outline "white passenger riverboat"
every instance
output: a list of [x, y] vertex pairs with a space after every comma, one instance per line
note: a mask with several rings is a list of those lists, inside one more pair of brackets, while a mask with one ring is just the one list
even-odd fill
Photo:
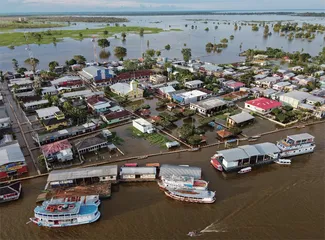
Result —
[[307, 133], [304, 133], [300, 134], [292, 135], [286, 136], [288, 137], [277, 142], [277, 146], [281, 151], [280, 156], [283, 157], [287, 157], [299, 155], [313, 152], [315, 148], [314, 136], [311, 135]]
[[184, 176], [176, 176], [174, 175], [170, 177], [161, 177], [161, 180], [158, 181], [158, 184], [160, 188], [164, 189], [168, 188], [173, 189], [179, 189], [198, 190], [206, 190], [208, 186], [208, 182], [207, 182], [203, 180], [196, 180], [192, 177]]
[[96, 204], [92, 202], [83, 201], [68, 201], [60, 199], [53, 199], [49, 201], [44, 201], [41, 206], [37, 206], [34, 210], [34, 217], [29, 219], [38, 226], [51, 227], [63, 227], [72, 226], [91, 223], [96, 221], [100, 218], [100, 213]]
[[170, 189], [166, 189], [165, 194], [167, 196], [173, 199], [180, 201], [195, 203], [214, 203], [216, 199], [215, 196], [215, 192], [206, 190], [184, 190]]

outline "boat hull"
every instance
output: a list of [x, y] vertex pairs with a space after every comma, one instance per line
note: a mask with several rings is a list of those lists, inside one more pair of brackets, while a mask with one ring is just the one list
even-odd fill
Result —
[[285, 151], [282, 151], [280, 154], [281, 157], [288, 157], [300, 155], [311, 153], [313, 153], [315, 148], [315, 146], [311, 147], [306, 147], [298, 149], [298, 148]]
[[213, 159], [211, 159], [210, 162], [212, 166], [216, 169], [221, 172], [223, 171], [223, 167], [222, 166], [217, 160]]
[[73, 223], [59, 224], [49, 224], [45, 222], [37, 221], [36, 218], [30, 218], [30, 221], [37, 225], [37, 226], [42, 227], [47, 227], [54, 228], [65, 227], [81, 225], [87, 224], [95, 222], [99, 219], [101, 215], [99, 211], [97, 215], [94, 219], [93, 219], [86, 221]]
[[160, 181], [157, 181], [158, 185], [159, 186], [161, 190], [167, 190], [167, 188], [172, 189], [177, 189], [194, 190], [207, 190], [207, 185], [203, 187], [201, 186], [195, 186], [191, 187], [183, 186], [178, 186], [167, 184], [165, 184], [162, 180], [158, 180]]
[[193, 203], [210, 204], [214, 203], [216, 201], [215, 197], [211, 198], [198, 199], [182, 197], [181, 196], [177, 196], [168, 191], [165, 191], [165, 195], [175, 200], [185, 202]]

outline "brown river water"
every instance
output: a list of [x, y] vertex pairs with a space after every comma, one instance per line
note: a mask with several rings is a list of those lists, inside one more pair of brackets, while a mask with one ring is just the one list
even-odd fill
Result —
[[45, 186], [46, 178], [40, 178], [23, 182], [23, 195], [18, 201], [0, 205], [0, 239], [8, 240], [31, 239], [141, 239], [189, 239], [187, 232], [195, 230], [203, 230], [203, 235], [194, 238], [201, 239], [324, 239], [324, 195], [325, 125], [321, 124], [298, 130], [289, 130], [262, 137], [261, 142], [269, 141], [274, 142], [289, 134], [308, 132], [316, 137], [317, 147], [315, 153], [295, 157], [291, 166], [284, 167], [274, 164], [261, 167], [245, 175], [239, 175], [235, 173], [224, 175], [218, 172], [210, 166], [209, 160], [218, 147], [204, 149], [199, 152], [183, 153], [163, 156], [142, 160], [142, 162], [153, 162], [196, 165], [203, 169], [203, 178], [209, 182], [210, 189], [216, 191], [217, 201], [213, 204], [202, 205], [179, 202], [169, 199], [159, 189], [156, 183], [119, 184], [114, 191], [111, 199], [103, 200], [100, 209], [102, 215], [99, 221], [92, 224], [73, 227], [52, 229], [40, 228], [35, 225], [26, 223], [33, 214], [36, 197]]

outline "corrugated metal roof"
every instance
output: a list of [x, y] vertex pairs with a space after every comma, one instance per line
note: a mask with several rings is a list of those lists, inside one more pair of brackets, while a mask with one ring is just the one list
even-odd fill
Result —
[[21, 161], [25, 162], [25, 159], [20, 147], [20, 146], [16, 140], [14, 143], [5, 145], [1, 147], [0, 148], [0, 166], [6, 164], [10, 163], [21, 162]]
[[244, 112], [228, 117], [237, 123], [242, 123], [246, 121], [248, 121], [254, 119], [254, 116], [253, 116], [246, 112]]
[[58, 107], [54, 106], [51, 107], [45, 108], [44, 108], [36, 110], [36, 112], [39, 118], [41, 118], [54, 115], [54, 113], [59, 112], [60, 112], [60, 109]]
[[156, 174], [156, 167], [121, 167], [120, 171], [120, 175], [133, 175], [150, 174]]
[[242, 159], [249, 158], [249, 157], [243, 149], [237, 148], [232, 148], [234, 149], [230, 149], [218, 151], [219, 154], [222, 154], [223, 158], [224, 156], [225, 161], [229, 162], [236, 161]]
[[255, 144], [256, 149], [262, 154], [260, 155], [266, 155], [270, 154], [279, 153], [280, 151], [280, 150], [275, 144], [268, 142], [264, 142], [266, 143]]
[[260, 153], [256, 148], [254, 145], [243, 145], [245, 146], [240, 146], [237, 148], [243, 149], [245, 152], [249, 157], [253, 156], [257, 156], [261, 154]]
[[296, 141], [298, 141], [310, 139], [314, 138], [315, 137], [310, 134], [306, 133], [300, 133], [302, 134], [289, 135], [288, 137], [293, 140]]
[[51, 172], [50, 172], [48, 177], [47, 182], [60, 181], [77, 179], [95, 177], [116, 176], [118, 168], [117, 165], [110, 165], [108, 166], [100, 166], [96, 167], [80, 168], [73, 169], [59, 170], [55, 170]]
[[198, 167], [186, 166], [173, 165], [163, 164], [160, 169], [159, 177], [164, 176], [164, 177], [169, 176], [174, 176], [172, 175], [179, 176], [188, 176], [193, 177], [196, 179], [200, 179], [201, 177], [202, 172], [201, 168]]

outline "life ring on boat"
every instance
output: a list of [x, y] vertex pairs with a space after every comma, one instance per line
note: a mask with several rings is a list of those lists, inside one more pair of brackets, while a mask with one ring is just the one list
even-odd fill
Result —
[[59, 205], [57, 208], [58, 211], [62, 211], [63, 207], [62, 205]]

